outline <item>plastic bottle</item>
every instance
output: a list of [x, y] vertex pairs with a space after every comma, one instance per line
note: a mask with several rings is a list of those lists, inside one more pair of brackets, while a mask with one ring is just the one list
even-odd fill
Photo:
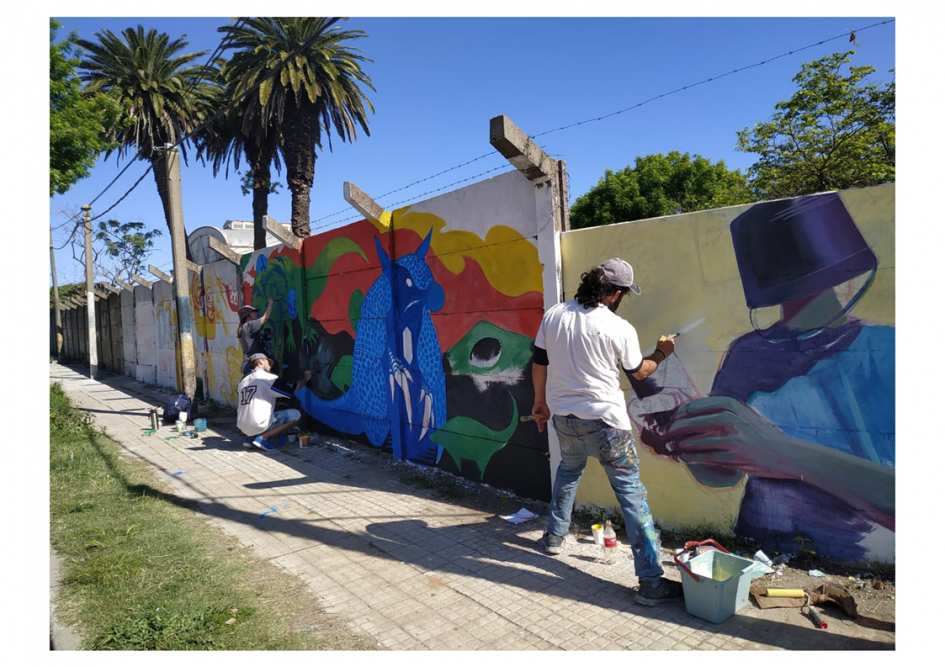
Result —
[[607, 520], [603, 532], [603, 559], [606, 564], [613, 564], [616, 562], [617, 542], [616, 534], [613, 528], [610, 520]]

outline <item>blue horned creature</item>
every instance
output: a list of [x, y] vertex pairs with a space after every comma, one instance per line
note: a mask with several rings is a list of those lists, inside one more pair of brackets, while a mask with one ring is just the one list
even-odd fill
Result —
[[306, 412], [333, 429], [348, 434], [364, 434], [375, 447], [383, 446], [390, 434], [394, 457], [431, 465], [438, 461], [441, 451], [430, 436], [446, 422], [446, 393], [440, 346], [430, 313], [439, 311], [444, 305], [444, 290], [435, 280], [425, 260], [431, 241], [432, 229], [415, 252], [392, 262], [376, 236], [375, 240], [382, 273], [367, 292], [361, 306], [361, 318], [356, 331], [350, 389], [334, 401], [322, 399], [306, 386], [296, 394]]

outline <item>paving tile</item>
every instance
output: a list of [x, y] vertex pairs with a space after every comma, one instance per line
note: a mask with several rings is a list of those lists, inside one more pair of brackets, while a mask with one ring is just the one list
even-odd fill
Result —
[[[236, 428], [213, 424], [202, 440], [162, 440], [174, 433], [163, 426], [158, 437], [142, 435], [147, 406], [163, 404], [164, 394], [124, 377], [111, 377], [92, 383], [73, 368], [50, 364], [51, 372], [78, 406], [92, 410], [96, 423], [119, 441], [126, 456], [147, 462], [177, 497], [195, 502], [196, 510], [242, 544], [300, 579], [326, 612], [333, 613], [389, 650], [778, 650], [789, 648], [843, 649], [845, 637], [813, 635], [803, 646], [780, 633], [763, 633], [731, 621], [723, 630], [688, 614], [680, 603], [647, 609], [631, 601], [637, 583], [629, 557], [610, 567], [591, 560], [595, 551], [589, 541], [569, 538], [566, 553], [556, 559], [538, 551], [534, 545], [542, 531], [542, 520], [519, 526], [497, 522], [496, 517], [437, 499], [398, 482], [399, 470], [380, 458], [327, 445], [269, 453], [243, 448]], [[274, 506], [278, 511], [260, 516]]]

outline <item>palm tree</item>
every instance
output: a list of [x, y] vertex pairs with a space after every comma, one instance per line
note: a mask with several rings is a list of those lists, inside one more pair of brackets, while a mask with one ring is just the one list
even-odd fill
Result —
[[[79, 66], [81, 70], [80, 77], [86, 84], [83, 90], [87, 93], [106, 93], [122, 107], [119, 128], [112, 137], [118, 142], [118, 156], [123, 157], [126, 152], [133, 152], [138, 159], [150, 161], [170, 231], [170, 218], [164, 144], [175, 144], [191, 132], [215, 110], [211, 108], [216, 67], [190, 64], [205, 55], [207, 51], [178, 55], [189, 44], [181, 39], [170, 40], [169, 36], [152, 29], [146, 32], [140, 24], [137, 29], [129, 28], [122, 31], [123, 40], [107, 29], [94, 34], [98, 41], [79, 40], [77, 44], [84, 50]], [[180, 144], [181, 154], [186, 164], [186, 144]], [[105, 152], [106, 160], [112, 151]]]
[[235, 170], [239, 171], [241, 159], [245, 157], [252, 176], [254, 235], [254, 250], [266, 247], [266, 232], [263, 219], [267, 215], [271, 181], [271, 166], [274, 161], [277, 170], [281, 169], [278, 151], [279, 132], [272, 121], [265, 124], [261, 123], [256, 95], [248, 95], [237, 101], [238, 80], [231, 79], [228, 64], [223, 64], [220, 74], [225, 90], [221, 88], [216, 95], [218, 99], [214, 106], [228, 109], [225, 113], [213, 119], [196, 133], [195, 137], [199, 153], [203, 157], [209, 158], [215, 177], [225, 166], [225, 176], [228, 177], [229, 165], [232, 160]]
[[[313, 182], [316, 148], [321, 149], [322, 131], [326, 134], [330, 151], [332, 128], [342, 141], [357, 140], [357, 124], [369, 135], [366, 110], [375, 111], [358, 84], [374, 89], [369, 77], [361, 70], [360, 62], [371, 61], [345, 42], [367, 36], [362, 30], [344, 31], [334, 26], [341, 18], [310, 17], [292, 18], [256, 17], [242, 20], [239, 25], [219, 27], [219, 31], [228, 34], [234, 52], [228, 65], [228, 77], [240, 81], [233, 91], [237, 95], [259, 85], [251, 123], [278, 132], [292, 198], [292, 230], [299, 237], [309, 236], [310, 190]], [[265, 78], [280, 66], [279, 74], [270, 78]]]

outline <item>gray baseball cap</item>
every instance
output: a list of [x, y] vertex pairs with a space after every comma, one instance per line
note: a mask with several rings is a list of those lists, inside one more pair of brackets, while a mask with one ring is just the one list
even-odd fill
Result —
[[630, 264], [619, 258], [610, 258], [598, 266], [604, 273], [605, 279], [612, 285], [628, 289], [636, 295], [640, 295], [642, 291], [639, 286], [633, 282], [633, 270]]

